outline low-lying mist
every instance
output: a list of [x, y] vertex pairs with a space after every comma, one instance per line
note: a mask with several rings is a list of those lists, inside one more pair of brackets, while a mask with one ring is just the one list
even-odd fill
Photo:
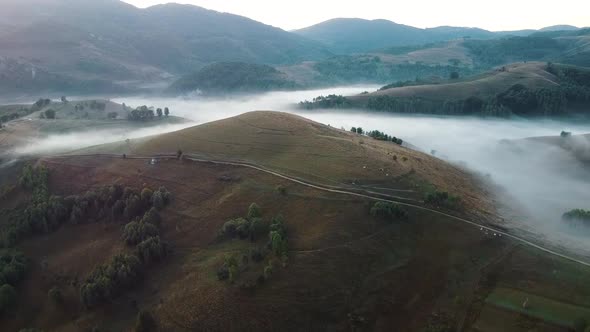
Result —
[[194, 125], [194, 123], [185, 123], [181, 124], [169, 124], [130, 130], [122, 128], [81, 131], [75, 131], [62, 134], [53, 134], [46, 137], [38, 138], [33, 140], [29, 143], [19, 146], [11, 152], [15, 155], [41, 155], [65, 153], [92, 146], [126, 140], [155, 135], [167, 132], [177, 131]]
[[[277, 92], [223, 99], [193, 98], [148, 98], [144, 97], [122, 98], [113, 101], [133, 106], [145, 105], [163, 108], [169, 107], [172, 115], [182, 116], [199, 124], [225, 118], [253, 110], [271, 110], [295, 113], [333, 127], [349, 129], [353, 126], [371, 130], [376, 129], [398, 137], [423, 151], [462, 166], [487, 177], [503, 191], [502, 196], [507, 203], [520, 208], [521, 214], [505, 216], [509, 226], [574, 250], [580, 253], [584, 250], [590, 258], [590, 241], [569, 230], [560, 219], [562, 213], [575, 208], [590, 209], [590, 165], [579, 160], [571, 153], [553, 144], [523, 138], [543, 136], [559, 136], [563, 130], [578, 134], [590, 133], [589, 124], [571, 121], [483, 118], [444, 116], [416, 116], [358, 111], [304, 111], [294, 108], [295, 103], [321, 95], [334, 94], [349, 95], [378, 88], [362, 86], [309, 91]], [[53, 136], [20, 149], [27, 153], [76, 149], [93, 145], [177, 130], [191, 125], [153, 127], [126, 132], [97, 131]]]

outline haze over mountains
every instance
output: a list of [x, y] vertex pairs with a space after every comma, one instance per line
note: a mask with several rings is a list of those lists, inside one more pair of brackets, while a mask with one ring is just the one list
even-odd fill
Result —
[[[33, 94], [43, 91], [87, 93], [136, 92], [144, 82], [161, 82], [218, 62], [241, 62], [272, 65], [287, 65], [327, 59], [335, 55], [372, 51], [381, 48], [429, 43], [465, 37], [488, 39], [509, 35], [526, 35], [535, 31], [530, 30], [507, 33], [497, 33], [475, 28], [445, 27], [420, 29], [383, 20], [335, 19], [301, 30], [289, 32], [240, 16], [217, 12], [190, 5], [168, 4], [141, 9], [117, 0], [92, 1], [40, 0], [5, 0], [0, 15], [0, 86], [4, 94]], [[577, 28], [569, 26], [548, 27], [547, 30], [568, 30]]]
[[[523, 30], [517, 31], [495, 32], [477, 28], [444, 26], [432, 28], [422, 29], [381, 19], [377, 20], [368, 20], [356, 18], [336, 18], [294, 32], [305, 37], [325, 43], [331, 50], [337, 53], [346, 53], [365, 52], [393, 46], [417, 45], [468, 37], [476, 39], [488, 39], [506, 36], [526, 36], [537, 31], [535, 30]], [[566, 25], [543, 28], [542, 31], [570, 30], [577, 30], [577, 27]]]

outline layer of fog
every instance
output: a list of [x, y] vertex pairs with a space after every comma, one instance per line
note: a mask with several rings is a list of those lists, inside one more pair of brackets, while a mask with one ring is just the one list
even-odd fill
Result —
[[11, 154], [16, 155], [40, 155], [57, 154], [69, 152], [88, 147], [103, 144], [112, 143], [128, 139], [132, 139], [161, 134], [162, 133], [180, 130], [194, 125], [194, 123], [185, 123], [183, 124], [170, 124], [129, 130], [125, 128], [76, 131], [60, 134], [53, 134], [46, 137], [36, 138], [25, 144], [17, 147], [13, 150]]
[[143, 105], [165, 108], [169, 107], [172, 114], [190, 119], [195, 123], [176, 126], [160, 126], [129, 131], [114, 131], [104, 130], [51, 136], [18, 149], [23, 152], [38, 153], [72, 150], [99, 144], [173, 131], [190, 125], [205, 123], [256, 110], [270, 110], [290, 112], [339, 128], [362, 127], [366, 129], [377, 129], [401, 138], [427, 153], [435, 152], [436, 156], [467, 167], [477, 173], [488, 175], [493, 182], [507, 191], [506, 198], [522, 209], [523, 215], [505, 215], [511, 226], [547, 239], [558, 245], [590, 249], [590, 242], [563, 226], [560, 217], [564, 212], [574, 208], [590, 209], [590, 171], [569, 153], [557, 147], [532, 141], [520, 141], [510, 144], [501, 143], [502, 140], [518, 140], [529, 137], [544, 136], [558, 136], [563, 129], [578, 134], [590, 132], [590, 126], [586, 123], [543, 120], [506, 119], [439, 116], [415, 116], [355, 111], [304, 111], [295, 109], [294, 104], [302, 100], [311, 99], [319, 95], [336, 94], [348, 95], [377, 89], [373, 86], [362, 86], [309, 91], [275, 92], [256, 95], [214, 99], [202, 98], [171, 98], [125, 97], [112, 100], [133, 107]]
[[[417, 116], [347, 111], [301, 111], [292, 107], [296, 102], [331, 93], [347, 95], [373, 89], [376, 87], [357, 87], [320, 91], [278, 92], [234, 99], [154, 99], [136, 98], [120, 100], [132, 105], [146, 104], [161, 107], [169, 106], [176, 114], [189, 118], [199, 124], [255, 110], [270, 110], [292, 112], [334, 127], [347, 129], [353, 126], [380, 130], [403, 139], [427, 153], [434, 153], [438, 157], [466, 167], [480, 174], [487, 176], [496, 184], [508, 193], [502, 197], [519, 208], [522, 214], [504, 216], [511, 226], [565, 247], [586, 248], [590, 253], [590, 242], [564, 226], [560, 219], [563, 213], [574, 208], [590, 208], [590, 166], [583, 164], [570, 153], [557, 146], [520, 139], [541, 136], [559, 136], [562, 130], [570, 131], [575, 134], [590, 133], [589, 123], [545, 120], [508, 119], [442, 116]], [[500, 142], [503, 140], [514, 140], [510, 144]]]

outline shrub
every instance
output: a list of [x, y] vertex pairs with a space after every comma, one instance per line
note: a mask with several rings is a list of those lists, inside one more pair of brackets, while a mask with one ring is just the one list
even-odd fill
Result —
[[438, 207], [443, 207], [451, 209], [457, 209], [460, 201], [460, 198], [447, 192], [436, 191], [432, 191], [425, 195], [425, 203]]
[[377, 201], [370, 210], [370, 214], [374, 217], [384, 218], [389, 220], [402, 219], [407, 218], [408, 214], [405, 208], [396, 203], [381, 201]]
[[273, 264], [271, 260], [270, 262], [269, 260], [268, 265], [265, 266], [264, 271], [264, 279], [267, 280], [270, 278], [273, 272]]
[[250, 237], [250, 221], [243, 218], [237, 218], [224, 223], [221, 230], [222, 235], [227, 236], [231, 238], [238, 236], [243, 239]]
[[287, 193], [287, 189], [283, 185], [279, 185], [278, 187], [277, 185], [277, 192], [282, 195], [286, 195]]
[[253, 203], [249, 206], [248, 211], [247, 218], [249, 219], [256, 218], [260, 218], [262, 215], [260, 208], [256, 203]]

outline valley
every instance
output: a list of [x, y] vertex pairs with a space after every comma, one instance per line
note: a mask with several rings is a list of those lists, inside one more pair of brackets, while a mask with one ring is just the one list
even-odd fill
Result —
[[184, 4], [142, 0], [5, 0], [0, 11], [0, 331], [32, 332], [343, 331], [492, 332], [590, 332], [590, 23], [583, 15], [590, 7], [577, 0], [546, 6], [530, 2], [461, 4], [435, 1], [396, 3], [369, 0], [365, 3], [280, 2], [188, 1]]

